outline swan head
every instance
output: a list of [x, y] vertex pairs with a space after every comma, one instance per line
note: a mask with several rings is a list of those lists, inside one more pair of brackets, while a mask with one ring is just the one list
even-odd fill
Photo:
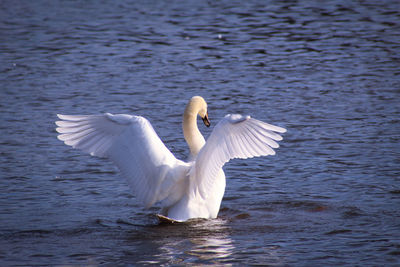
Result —
[[208, 118], [207, 104], [205, 100], [200, 96], [195, 96], [190, 99], [190, 100], [186, 108], [185, 113], [185, 114], [193, 116], [200, 116], [203, 121], [204, 124], [208, 127], [210, 126], [210, 122]]

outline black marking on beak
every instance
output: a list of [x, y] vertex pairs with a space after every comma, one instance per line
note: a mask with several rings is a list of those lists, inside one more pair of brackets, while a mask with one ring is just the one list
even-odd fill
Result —
[[208, 118], [208, 111], [204, 117], [202, 117], [203, 123], [204, 123], [206, 127], [210, 127], [210, 122]]

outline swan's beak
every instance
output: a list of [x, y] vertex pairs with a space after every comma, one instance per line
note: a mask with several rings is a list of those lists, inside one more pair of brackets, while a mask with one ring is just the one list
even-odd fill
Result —
[[208, 118], [208, 111], [204, 117], [202, 117], [203, 123], [204, 123], [206, 127], [210, 127], [210, 122]]

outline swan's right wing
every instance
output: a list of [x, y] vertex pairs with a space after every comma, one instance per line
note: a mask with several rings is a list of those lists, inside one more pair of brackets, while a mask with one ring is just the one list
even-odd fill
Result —
[[206, 143], [200, 151], [195, 161], [196, 181], [200, 194], [205, 198], [213, 185], [219, 171], [225, 163], [234, 158], [242, 158], [242, 159], [260, 156], [274, 155], [276, 151], [272, 150], [279, 147], [278, 142], [283, 138], [277, 133], [283, 133], [287, 130], [277, 126], [271, 125], [255, 119], [237, 114], [228, 114], [215, 126]]
[[151, 206], [156, 202], [168, 199], [172, 194], [179, 195], [181, 190], [177, 190], [176, 186], [181, 184], [180, 180], [184, 178], [184, 163], [176, 159], [162, 142], [154, 130], [149, 121], [142, 117], [123, 114], [119, 114], [115, 115], [107, 113], [100, 115], [57, 115], [62, 120], [56, 122], [58, 127], [56, 130], [61, 134], [57, 137], [65, 144], [84, 151], [94, 156], [109, 158], [117, 165], [138, 199], [147, 207]]

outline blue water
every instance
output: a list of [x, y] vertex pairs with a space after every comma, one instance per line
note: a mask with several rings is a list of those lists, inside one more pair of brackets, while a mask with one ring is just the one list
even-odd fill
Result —
[[[259, 264], [278, 266], [398, 266], [400, 262], [400, 3], [396, 1], [312, 1], [221, 1], [215, 2], [179, 1], [0, 1], [0, 265], [86, 265], [119, 266], [148, 264], [161, 265], [242, 265]], [[167, 146], [179, 159], [185, 159], [188, 152], [181, 130], [181, 121], [184, 105], [192, 95], [201, 95], [207, 100], [212, 126], [227, 113], [241, 113], [288, 129], [276, 156], [232, 161], [226, 165], [227, 187], [219, 216], [216, 220], [202, 220], [180, 225], [159, 225], [154, 216], [158, 211], [157, 207], [147, 210], [141, 208], [114, 166], [106, 160], [95, 158], [71, 149], [57, 140], [54, 123], [57, 113], [71, 114], [124, 113], [140, 115], [147, 117]], [[206, 137], [213, 130], [200, 125], [200, 129]]]

